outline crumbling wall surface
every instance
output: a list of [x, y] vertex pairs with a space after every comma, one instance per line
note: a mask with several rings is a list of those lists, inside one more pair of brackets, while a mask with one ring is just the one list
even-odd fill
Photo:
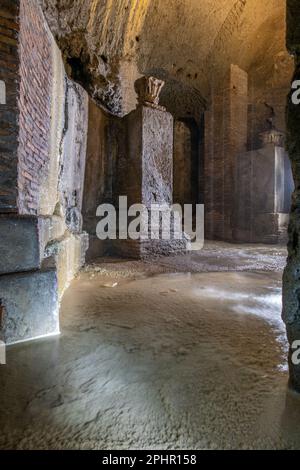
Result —
[[[100, 0], [70, 1], [40, 0], [50, 27], [57, 40], [72, 78], [81, 83], [91, 96], [99, 104], [112, 113], [122, 116], [135, 108], [133, 98], [128, 108], [127, 98], [130, 94], [127, 84], [134, 81], [134, 75], [143, 74], [151, 74], [165, 80], [167, 84], [162, 95], [162, 103], [173, 114], [178, 107], [193, 113], [202, 108], [201, 100], [208, 98], [212, 81], [216, 87], [221, 86], [226, 71], [231, 63], [236, 63], [244, 70], [248, 71], [254, 63], [258, 68], [267, 64], [272, 66], [273, 54], [278, 54], [282, 49], [277, 37], [284, 35], [284, 21], [278, 22], [278, 18], [283, 18], [285, 7], [285, 0], [202, 0]], [[267, 48], [272, 54], [260, 54]]]
[[59, 146], [55, 146], [55, 140], [51, 143], [58, 153], [50, 153], [50, 158], [53, 162], [52, 171], [52, 178], [57, 184], [56, 188], [51, 187], [49, 179], [50, 174], [46, 180], [51, 194], [53, 190], [53, 203], [56, 199], [55, 211], [46, 219], [49, 223], [44, 225], [47, 230], [47, 239], [44, 244], [45, 246], [44, 257], [54, 257], [58, 276], [58, 291], [60, 299], [74, 276], [83, 265], [85, 261], [85, 254], [88, 247], [88, 235], [82, 231], [82, 208], [87, 138], [88, 110], [88, 95], [80, 86], [69, 79], [64, 72], [63, 121], [59, 115], [52, 118], [51, 129], [56, 128], [56, 124], [62, 125], [61, 132], [53, 133]]
[[[292, 163], [292, 167], [295, 184], [295, 190], [293, 196], [290, 220], [289, 233], [288, 256], [287, 266], [284, 273], [283, 284], [283, 319], [286, 324], [288, 337], [290, 345], [289, 363], [290, 365], [290, 386], [300, 392], [300, 365], [298, 365], [292, 360], [294, 341], [300, 341], [300, 134], [299, 130], [300, 126], [300, 106], [292, 103], [291, 94], [288, 99], [287, 114], [287, 126], [288, 130], [287, 141], [289, 155]], [[293, 80], [300, 80], [300, 4], [298, 0], [287, 0], [288, 21], [287, 40], [289, 50], [295, 55], [295, 70]]]
[[[288, 52], [286, 48], [286, 23], [285, 4], [282, 10], [282, 14], [273, 18], [272, 36], [271, 40], [265, 42], [266, 47], [257, 47], [256, 43], [252, 45], [255, 51], [255, 59], [248, 70], [249, 82], [249, 115], [248, 138], [248, 149], [251, 150], [261, 148], [260, 133], [267, 130], [272, 126], [283, 132], [286, 131], [285, 115], [286, 97], [289, 92], [289, 87], [294, 68], [293, 59]], [[262, 37], [265, 33], [266, 24], [258, 25], [257, 37]]]
[[[134, 70], [135, 56], [140, 34], [148, 8], [151, 0], [122, 0], [112, 1], [102, 0], [98, 2], [90, 0], [79, 2], [44, 0], [39, 0], [42, 6], [50, 27], [57, 40], [64, 57], [68, 72], [71, 77], [83, 85], [93, 99], [100, 105], [114, 114], [121, 115], [127, 109], [128, 92], [127, 87], [128, 79], [132, 78], [133, 73], [138, 79], [138, 72]], [[136, 106], [133, 102], [133, 108], [127, 110], [128, 112]]]
[[65, 111], [65, 121], [61, 143], [61, 152], [60, 168], [58, 188], [60, 196], [60, 202], [65, 216], [67, 227], [71, 232], [78, 233], [82, 231], [82, 218], [81, 213], [83, 197], [84, 177], [86, 157], [88, 114], [88, 98], [87, 94], [81, 87], [70, 80], [66, 76]]
[[1, 95], [0, 144], [0, 212], [15, 212], [17, 209], [17, 159], [18, 137], [18, 113], [17, 100], [19, 84], [19, 77], [18, 73], [19, 65], [18, 45], [19, 25], [18, 19], [19, 11], [19, 0], [1, 0], [0, 7], [0, 75]]
[[[294, 64], [293, 59], [289, 54], [285, 47], [285, 43], [284, 32], [282, 32], [277, 43], [282, 43], [282, 51], [276, 53], [272, 56], [273, 64], [267, 62], [267, 66], [263, 66], [258, 69], [255, 63], [253, 67], [249, 72], [249, 84], [248, 133], [248, 150], [255, 150], [261, 148], [261, 144], [260, 133], [269, 130], [272, 126], [282, 132], [286, 132], [285, 112], [286, 102], [286, 96], [288, 95], [290, 87], [290, 81], [293, 74]], [[283, 17], [281, 21], [285, 21]]]

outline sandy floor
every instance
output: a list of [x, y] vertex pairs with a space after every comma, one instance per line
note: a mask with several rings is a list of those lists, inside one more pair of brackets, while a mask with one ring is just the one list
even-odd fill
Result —
[[223, 244], [209, 244], [202, 253], [193, 253], [189, 259], [180, 257], [148, 263], [112, 261], [87, 267], [71, 285], [64, 297], [61, 316], [62, 335], [58, 338], [9, 347], [7, 357], [8, 365], [0, 368], [0, 448], [84, 448], [88, 449], [153, 448], [225, 449], [234, 448], [300, 448], [300, 398], [287, 390], [286, 343], [284, 328], [280, 318], [281, 302], [281, 273], [286, 257], [285, 249], [258, 247], [233, 247]]

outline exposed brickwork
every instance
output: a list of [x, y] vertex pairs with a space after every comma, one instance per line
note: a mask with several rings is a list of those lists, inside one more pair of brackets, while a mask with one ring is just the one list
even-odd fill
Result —
[[191, 132], [189, 128], [184, 122], [176, 121], [174, 125], [174, 143], [173, 172], [173, 183], [174, 187], [173, 194], [173, 202], [183, 205], [191, 202], [191, 186], [192, 180], [191, 178], [192, 150], [191, 146], [192, 142]]
[[246, 148], [247, 136], [248, 81], [246, 73], [237, 66], [231, 66], [224, 88], [214, 95], [211, 109], [206, 115], [206, 129], [205, 144], [206, 148], [205, 161], [205, 184], [206, 238], [232, 241], [232, 219], [234, 204], [234, 190], [236, 159], [240, 153], [244, 152]]
[[18, 181], [19, 195], [18, 202], [20, 214], [38, 214], [40, 182], [48, 168], [51, 101], [52, 69], [51, 38], [37, 0], [21, 0], [20, 7], [20, 73], [21, 77], [19, 103], [20, 109], [20, 116], [19, 149], [18, 154], [19, 160]]
[[0, 80], [4, 81], [6, 89], [6, 104], [0, 104], [0, 212], [15, 212], [17, 209], [17, 165], [18, 111], [17, 104], [19, 59], [18, 56], [18, 34], [19, 30], [18, 21], [18, 16], [19, 12], [18, 7], [19, 2], [16, 0], [1, 0], [0, 7]]

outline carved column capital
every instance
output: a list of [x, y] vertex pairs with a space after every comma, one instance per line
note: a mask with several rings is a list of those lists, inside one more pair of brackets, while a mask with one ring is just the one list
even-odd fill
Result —
[[263, 145], [273, 144], [282, 147], [284, 147], [285, 141], [285, 137], [284, 133], [279, 131], [276, 129], [272, 129], [267, 131], [266, 131], [259, 134], [261, 140]]
[[159, 99], [160, 93], [165, 83], [165, 82], [152, 76], [145, 76], [135, 81], [135, 89], [138, 95], [138, 100], [140, 104], [162, 110], [165, 110], [165, 108], [159, 105]]

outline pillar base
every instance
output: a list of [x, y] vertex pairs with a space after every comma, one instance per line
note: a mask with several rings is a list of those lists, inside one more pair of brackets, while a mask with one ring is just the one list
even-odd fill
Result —
[[188, 238], [180, 240], [114, 240], [110, 242], [111, 252], [114, 256], [133, 259], [146, 259], [158, 257], [177, 255], [186, 254], [188, 248], [189, 242]]

